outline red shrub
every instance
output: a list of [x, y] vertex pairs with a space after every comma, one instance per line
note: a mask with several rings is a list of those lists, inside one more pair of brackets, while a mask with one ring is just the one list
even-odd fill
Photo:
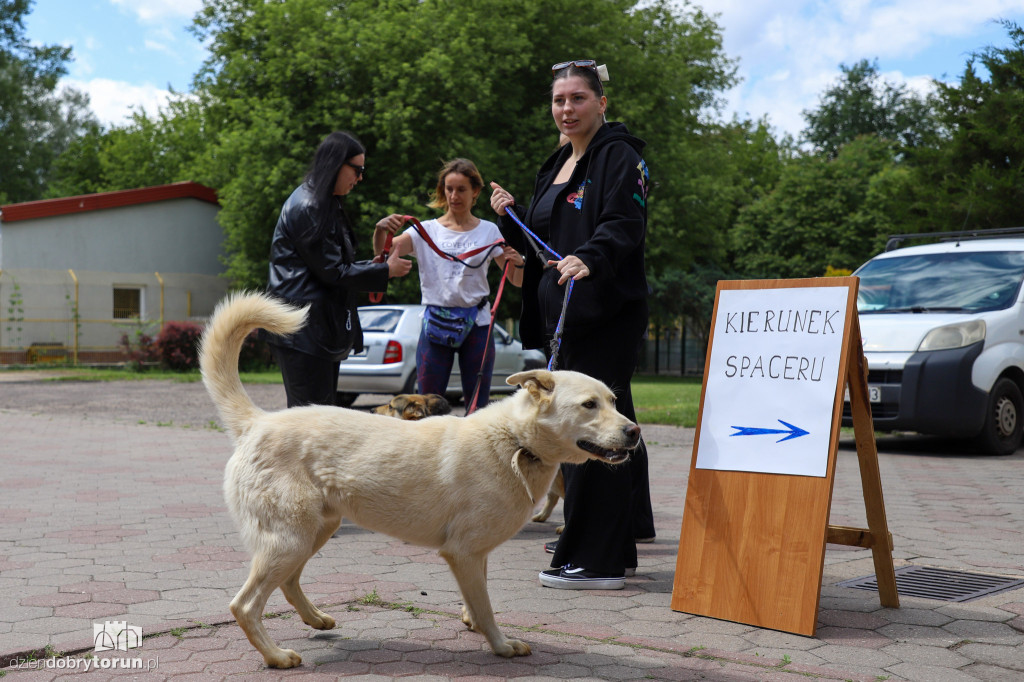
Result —
[[156, 342], [161, 363], [165, 368], [175, 371], [186, 371], [198, 369], [198, 346], [202, 332], [202, 327], [194, 323], [182, 322], [167, 322], [158, 336]]

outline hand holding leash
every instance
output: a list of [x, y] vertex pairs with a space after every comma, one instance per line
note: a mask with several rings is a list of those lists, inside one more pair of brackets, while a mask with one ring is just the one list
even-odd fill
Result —
[[561, 285], [571, 278], [574, 282], [590, 275], [590, 271], [584, 262], [574, 255], [570, 255], [559, 261], [549, 260], [547, 265], [554, 265], [561, 274], [557, 284]]
[[374, 252], [377, 254], [373, 260], [375, 262], [385, 262], [390, 251], [393, 237], [406, 221], [406, 216], [398, 214], [391, 214], [381, 219], [376, 225], [373, 237]]
[[386, 256], [386, 261], [388, 266], [389, 278], [401, 277], [406, 275], [412, 270], [412, 262], [407, 259], [401, 258], [397, 251]]
[[502, 188], [495, 182], [492, 181], [490, 184], [492, 191], [490, 202], [493, 209], [498, 215], [506, 215], [506, 208], [515, 204], [515, 201], [511, 194]]
[[[380, 235], [386, 235], [379, 252], [372, 260], [376, 263], [388, 263], [388, 279], [404, 276], [411, 270], [412, 265], [410, 261], [397, 257], [393, 259], [389, 256], [391, 250], [394, 235], [404, 223], [407, 217], [399, 214], [390, 214], [376, 223], [373, 239], [375, 253], [378, 249]], [[383, 292], [370, 292], [369, 297], [370, 303], [380, 303], [383, 298]]]

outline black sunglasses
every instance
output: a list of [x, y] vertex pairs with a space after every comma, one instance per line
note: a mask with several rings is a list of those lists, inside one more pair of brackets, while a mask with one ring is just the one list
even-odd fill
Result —
[[554, 76], [558, 72], [571, 66], [575, 66], [581, 68], [588, 68], [597, 72], [597, 64], [596, 60], [588, 59], [583, 60], [573, 60], [559, 63], [552, 65], [552, 73]]
[[365, 173], [365, 165], [357, 165], [346, 161], [344, 164], [354, 169], [358, 177], [362, 178]]

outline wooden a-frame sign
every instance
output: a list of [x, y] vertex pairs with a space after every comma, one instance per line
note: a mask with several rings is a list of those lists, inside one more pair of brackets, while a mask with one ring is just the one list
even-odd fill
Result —
[[[673, 610], [808, 636], [815, 634], [826, 543], [871, 548], [881, 605], [896, 608], [899, 604], [868, 395], [867, 372], [856, 307], [859, 278], [851, 277], [780, 280], [723, 281], [718, 284], [686, 497], [671, 604]], [[868, 529], [828, 525], [844, 395], [848, 384]], [[790, 456], [799, 442], [804, 458]], [[724, 394], [723, 407], [709, 403]], [[771, 424], [763, 423], [769, 414], [777, 419]], [[778, 305], [780, 297], [793, 305]]]

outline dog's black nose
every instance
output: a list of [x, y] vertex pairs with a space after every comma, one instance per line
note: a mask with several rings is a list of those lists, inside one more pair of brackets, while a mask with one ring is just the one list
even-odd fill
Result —
[[631, 448], [639, 444], [641, 433], [640, 427], [636, 423], [631, 423], [623, 427], [623, 429]]

